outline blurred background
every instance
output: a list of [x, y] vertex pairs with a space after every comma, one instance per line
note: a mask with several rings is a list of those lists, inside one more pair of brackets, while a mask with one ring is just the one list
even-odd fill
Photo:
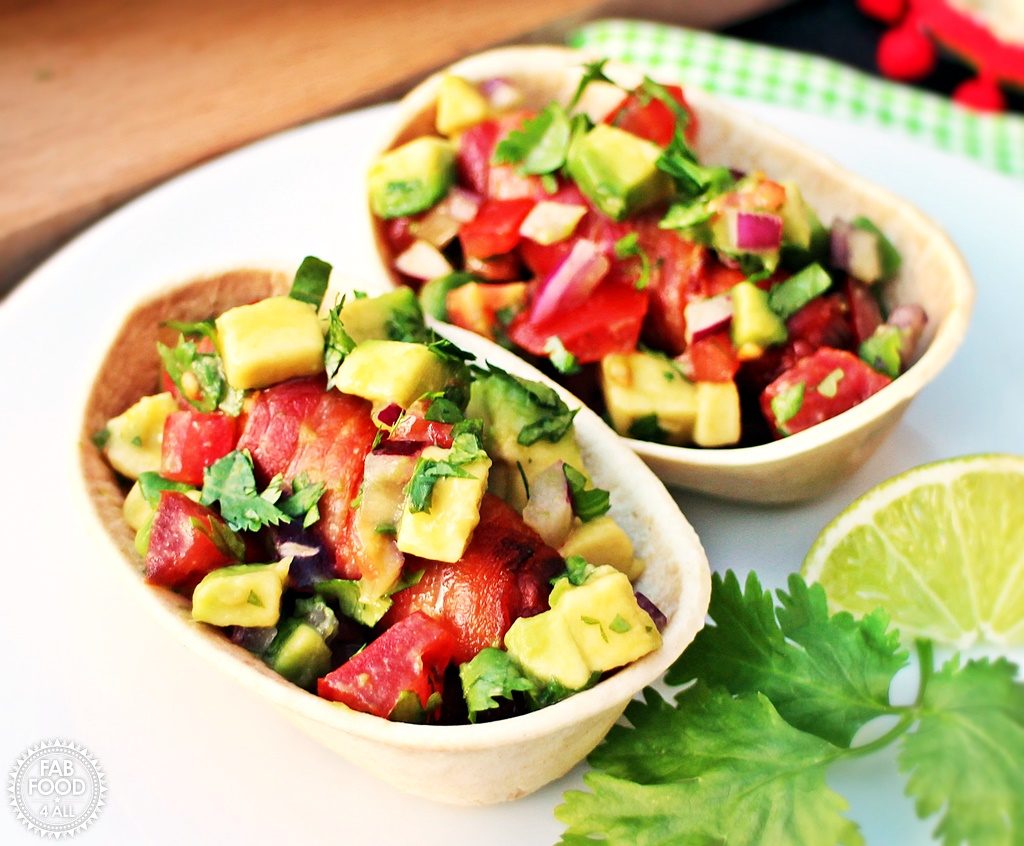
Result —
[[[273, 132], [346, 109], [391, 98], [416, 79], [458, 57], [495, 44], [525, 41], [567, 42], [659, 69], [728, 96], [755, 98], [890, 125], [1014, 175], [1024, 175], [1024, 130], [1021, 125], [1024, 97], [1013, 87], [1024, 85], [1024, 2], [1018, 0], [658, 0], [601, 3], [594, 0], [517, 0], [516, 4], [449, 0], [390, 0], [371, 4], [349, 0], [243, 0], [156, 2], [129, 0], [0, 0], [0, 296], [70, 236], [115, 206], [188, 167]], [[748, 48], [732, 40], [832, 58], [846, 67], [909, 82], [926, 94], [916, 100], [822, 63], [794, 64], [791, 54]], [[950, 98], [974, 111], [965, 118]]]

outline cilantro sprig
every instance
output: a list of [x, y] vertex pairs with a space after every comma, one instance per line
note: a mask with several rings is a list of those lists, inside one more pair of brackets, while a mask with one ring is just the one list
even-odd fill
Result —
[[[197, 344], [182, 334], [174, 348], [158, 342], [157, 349], [164, 368], [183, 398], [199, 412], [209, 413], [219, 410], [236, 417], [240, 412], [244, 393], [228, 385], [221, 358], [218, 354], [200, 352]], [[197, 324], [177, 324], [192, 334]]]
[[521, 127], [513, 130], [497, 144], [493, 157], [495, 164], [517, 164], [522, 173], [536, 175], [552, 174], [565, 164], [572, 133], [571, 122], [564, 108], [553, 102], [537, 115], [523, 122]]
[[[894, 676], [908, 664], [908, 656], [882, 610], [858, 620], [846, 613], [829, 615], [823, 589], [794, 575], [775, 598], [751, 575], [742, 589], [735, 574], [714, 575], [710, 616], [714, 624], [704, 629], [666, 676], [670, 684], [692, 683], [669, 701], [650, 689], [625, 710], [629, 725], [617, 725], [589, 758], [592, 770], [583, 778], [588, 791], [569, 791], [555, 815], [567, 825], [562, 844], [727, 843], [731, 846], [829, 846], [864, 843], [856, 824], [845, 816], [847, 801], [826, 784], [830, 766], [898, 743], [898, 762], [920, 818], [938, 817], [935, 834], [945, 846], [1019, 843], [1024, 830], [1024, 684], [1016, 680], [1018, 668], [1006, 659], [962, 661], [955, 656], [936, 671], [930, 641], [917, 642], [920, 675], [917, 698], [910, 704], [893, 704], [888, 691]], [[871, 742], [853, 744], [859, 730], [879, 715], [896, 719], [894, 726]]]
[[447, 456], [443, 458], [419, 458], [406, 489], [410, 512], [429, 512], [434, 489], [438, 481], [444, 478], [473, 478], [473, 474], [469, 473], [464, 467], [488, 456], [481, 446], [479, 436], [472, 432], [464, 431], [454, 436], [452, 446]]

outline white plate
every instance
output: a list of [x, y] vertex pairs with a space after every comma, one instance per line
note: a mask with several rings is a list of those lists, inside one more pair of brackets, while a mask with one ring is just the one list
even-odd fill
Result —
[[[479, 809], [450, 808], [399, 795], [300, 734], [267, 705], [175, 643], [131, 604], [131, 595], [106, 567], [96, 566], [84, 526], [69, 504], [68, 475], [78, 472], [73, 450], [91, 366], [130, 304], [145, 293], [192, 275], [242, 265], [293, 265], [305, 254], [317, 254], [372, 287], [374, 260], [362, 211], [362, 173], [388, 118], [386, 106], [316, 123], [260, 142], [188, 173], [111, 215], [52, 258], [0, 305], [0, 397], [0, 465], [6, 480], [0, 499], [3, 527], [4, 599], [0, 622], [4, 711], [0, 726], [0, 768], [37, 740], [67, 735], [92, 748], [108, 773], [109, 803], [96, 825], [95, 842], [119, 844], [369, 842], [436, 844], [483, 842], [497, 846], [555, 842], [562, 828], [552, 815], [563, 790], [580, 786], [582, 768], [536, 795], [511, 805]], [[895, 136], [776, 108], [756, 107], [758, 116], [826, 151], [840, 162], [910, 198], [948, 229], [970, 264], [980, 290], [968, 342], [943, 374], [918, 397], [895, 433], [862, 470], [819, 503], [771, 510], [721, 503], [681, 494], [679, 501], [707, 547], [714, 568], [756, 569], [768, 583], [780, 586], [830, 517], [873, 483], [923, 461], [976, 451], [1023, 451], [1024, 293], [1018, 253], [1024, 193], [1020, 185]], [[829, 782], [848, 798], [870, 844], [928, 844], [928, 825], [917, 822], [890, 754], [838, 767]], [[0, 842], [37, 843], [7, 814], [0, 813]]]

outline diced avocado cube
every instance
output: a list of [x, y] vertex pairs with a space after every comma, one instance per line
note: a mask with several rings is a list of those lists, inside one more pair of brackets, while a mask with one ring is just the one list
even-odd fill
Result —
[[696, 413], [696, 393], [694, 385], [685, 378], [672, 363], [663, 357], [641, 352], [626, 354], [607, 355], [601, 362], [600, 379], [606, 406], [614, 428], [622, 435], [628, 435], [636, 422], [644, 418], [656, 417], [658, 426], [665, 432], [668, 443], [683, 444], [691, 440]]
[[741, 422], [739, 394], [735, 382], [698, 382], [696, 386], [696, 421], [693, 432], [693, 439], [696, 444], [703, 447], [716, 447], [734, 444], [739, 441], [741, 433]]
[[280, 602], [291, 559], [272, 564], [243, 564], [220, 568], [206, 575], [195, 589], [192, 599], [192, 616], [194, 620], [220, 626], [266, 627], [276, 625], [280, 616]]
[[627, 576], [609, 565], [595, 568], [583, 585], [563, 589], [552, 602], [552, 611], [563, 618], [586, 663], [592, 671], [601, 672], [626, 665], [661, 646], [661, 636], [651, 617], [638, 605], [630, 582]]
[[451, 367], [425, 345], [397, 341], [371, 340], [358, 345], [343, 361], [335, 378], [335, 383], [341, 392], [365, 398], [376, 403], [396, 403], [405, 409], [426, 393], [442, 390], [453, 376]]
[[417, 457], [406, 455], [383, 455], [371, 453], [365, 460], [359, 505], [354, 514], [353, 527], [360, 546], [369, 560], [375, 562], [372, 569], [368, 568], [359, 583], [361, 599], [372, 602], [383, 597], [400, 577], [403, 565], [403, 556], [396, 547], [394, 526], [399, 522], [405, 497], [404, 490], [416, 465]]
[[769, 305], [768, 294], [750, 281], [744, 281], [734, 285], [730, 292], [733, 306], [733, 315], [731, 327], [733, 344], [738, 348], [750, 345], [762, 348], [785, 342], [788, 336], [785, 324]]
[[656, 166], [663, 150], [655, 144], [616, 127], [606, 124], [599, 124], [586, 133], [574, 139], [568, 152], [567, 167], [570, 176], [580, 189], [603, 213], [616, 220], [621, 220], [640, 209], [668, 199], [672, 195], [674, 188], [671, 177]]
[[145, 558], [148, 553], [152, 528], [155, 516], [155, 510], [142, 525], [138, 528], [134, 541], [134, 545], [136, 550], [139, 555]]
[[528, 445], [520, 443], [519, 439], [525, 429], [551, 418], [551, 412], [532, 400], [531, 394], [511, 377], [493, 375], [476, 380], [472, 385], [467, 415], [477, 415], [485, 421], [485, 436], [487, 452], [499, 460], [501, 466], [493, 476], [492, 489], [521, 513], [528, 500], [523, 479], [524, 474], [528, 483], [559, 460], [576, 468], [584, 467], [572, 424], [556, 442], [542, 436]]
[[439, 133], [446, 136], [451, 136], [487, 119], [490, 114], [490, 106], [488, 101], [472, 83], [456, 75], [446, 74], [441, 81], [437, 97], [435, 126]]
[[231, 308], [216, 319], [218, 342], [227, 380], [232, 387], [243, 390], [263, 387], [291, 378], [314, 375], [323, 371], [323, 336], [316, 308], [310, 304], [285, 296], [268, 298], [252, 304]]
[[418, 324], [422, 322], [422, 313], [414, 292], [410, 288], [403, 287], [394, 291], [375, 297], [348, 298], [345, 302], [339, 315], [345, 330], [357, 345], [369, 340], [389, 340], [389, 327], [397, 318], [408, 317]]
[[780, 211], [783, 222], [783, 243], [805, 250], [811, 250], [815, 243], [824, 236], [825, 230], [817, 216], [804, 199], [796, 185], [789, 180], [781, 183], [786, 193], [786, 199]]
[[177, 410], [177, 404], [170, 392], [143, 397], [120, 415], [107, 422], [106, 429], [109, 434], [103, 449], [108, 461], [121, 474], [131, 479], [137, 479], [143, 472], [156, 472], [160, 470], [163, 431], [166, 418]]
[[122, 507], [122, 515], [127, 525], [137, 532], [150, 520], [155, 512], [143, 496], [140, 484], [136, 481], [129, 490]]
[[419, 295], [420, 304], [426, 314], [439, 320], [448, 320], [447, 303], [447, 296], [449, 292], [476, 280], [472, 274], [463, 272], [454, 272], [443, 276], [427, 281], [420, 290]]
[[266, 661], [269, 666], [281, 675], [298, 686], [309, 689], [317, 679], [331, 670], [331, 651], [324, 639], [313, 627], [304, 622], [290, 621], [275, 638], [268, 651]]
[[409, 142], [382, 155], [371, 168], [368, 176], [370, 205], [374, 214], [381, 218], [388, 219], [416, 214], [431, 207], [445, 195], [453, 181], [455, 170], [455, 147], [451, 142], [438, 137], [424, 136]]
[[585, 523], [578, 523], [560, 548], [559, 553], [564, 559], [576, 555], [582, 557], [595, 566], [609, 565], [624, 573], [631, 581], [635, 581], [644, 571], [644, 562], [635, 557], [632, 541], [623, 529], [610, 516], [606, 515]]
[[[490, 458], [483, 457], [460, 467], [470, 478], [446, 477], [438, 479], [434, 486], [429, 510], [415, 512], [410, 510], [407, 503], [400, 520], [397, 532], [397, 548], [405, 553], [443, 562], [456, 562], [461, 558], [480, 519], [480, 504], [487, 487]], [[445, 460], [452, 451], [429, 446], [422, 454], [423, 460]]]
[[514, 622], [505, 635], [504, 642], [506, 650], [527, 674], [543, 682], [554, 682], [572, 690], [580, 690], [588, 684], [592, 675], [591, 670], [576, 644], [563, 617], [550, 610], [531, 617], [521, 617]]

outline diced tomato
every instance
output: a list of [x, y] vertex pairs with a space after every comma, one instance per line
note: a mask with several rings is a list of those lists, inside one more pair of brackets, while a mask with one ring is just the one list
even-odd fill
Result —
[[582, 363], [596, 362], [608, 354], [630, 352], [635, 349], [648, 305], [648, 289], [638, 290], [631, 285], [610, 277], [601, 282], [585, 302], [569, 312], [557, 314], [539, 324], [530, 323], [527, 310], [522, 312], [509, 325], [509, 336], [517, 345], [538, 356], [546, 355], [545, 347], [551, 337], [557, 336], [566, 348]]
[[172, 480], [198, 486], [202, 485], [204, 469], [233, 450], [237, 438], [236, 419], [224, 413], [202, 413], [192, 410], [183, 410], [172, 413], [165, 421], [162, 444], [161, 475]]
[[855, 342], [858, 345], [871, 336], [882, 322], [882, 316], [880, 307], [872, 291], [868, 286], [852, 277], [847, 277], [845, 292], [849, 307], [850, 320]]
[[257, 393], [237, 447], [250, 450], [262, 482], [280, 473], [287, 484], [304, 473], [311, 482], [325, 482], [326, 489], [319, 503], [321, 518], [315, 525], [315, 530], [334, 554], [336, 571], [344, 578], [356, 578], [372, 573], [375, 562], [363, 552], [351, 524], [352, 500], [357, 496], [362, 477], [364, 458], [371, 448], [377, 429], [370, 415], [370, 404], [364, 400], [335, 391], [325, 391], [322, 379], [301, 379], [283, 383]]
[[[655, 143], [663, 147], [669, 144], [675, 132], [676, 120], [674, 112], [662, 101], [644, 94], [631, 93], [604, 119], [605, 123], [611, 124]], [[681, 87], [669, 84], [666, 89], [677, 102], [686, 109], [689, 119], [685, 132], [686, 139], [691, 143], [695, 140], [698, 128], [697, 118], [685, 99]]]
[[791, 341], [803, 341], [813, 349], [821, 347], [848, 348], [852, 345], [852, 330], [850, 324], [847, 301], [840, 293], [815, 298], [788, 319], [787, 328]]
[[423, 560], [407, 555], [406, 570], [425, 569], [419, 583], [393, 595], [393, 604], [383, 621], [385, 625], [396, 623], [417, 612], [423, 612], [444, 623], [456, 636], [454, 659], [461, 664], [487, 646], [500, 646], [505, 633], [515, 619], [540, 613], [548, 608], [549, 580], [565, 566], [559, 555], [525, 524], [517, 512], [496, 496], [486, 493], [481, 505], [480, 521], [462, 558], [455, 564]]
[[461, 134], [457, 156], [457, 169], [460, 182], [467, 185], [479, 194], [487, 195], [492, 155], [498, 139], [500, 129], [497, 120], [488, 120], [475, 125]]
[[218, 538], [231, 531], [214, 512], [180, 492], [163, 490], [153, 519], [145, 562], [147, 582], [188, 592], [209, 572], [232, 563], [235, 559]]
[[490, 284], [468, 283], [450, 291], [446, 298], [446, 307], [449, 321], [461, 327], [493, 339], [498, 325], [498, 313], [505, 309], [511, 309], [517, 312], [525, 305], [527, 293], [527, 283], [517, 282], [516, 283]]
[[685, 308], [690, 299], [699, 296], [700, 278], [707, 263], [707, 249], [684, 240], [671, 232], [665, 232], [663, 237], [652, 237], [653, 233], [643, 239], [651, 262], [650, 303], [644, 328], [645, 337], [651, 345], [672, 355], [678, 355], [686, 349], [686, 335]]
[[318, 694], [323, 698], [342, 703], [355, 710], [386, 718], [392, 713], [403, 691], [412, 691], [425, 709], [432, 693], [441, 691], [445, 669], [452, 659], [455, 641], [448, 629], [423, 613], [414, 613], [388, 629], [365, 648], [328, 675], [318, 680]]
[[524, 237], [520, 244], [519, 252], [525, 264], [536, 278], [544, 279], [550, 276], [571, 250], [576, 239], [572, 238], [546, 245], [542, 245]]
[[387, 440], [392, 442], [405, 441], [426, 445], [432, 445], [446, 449], [452, 447], [452, 424], [426, 420], [419, 415], [409, 414], [402, 417], [394, 427]]
[[[850, 352], [822, 347], [787, 370], [767, 387], [761, 395], [762, 412], [776, 436], [797, 433], [837, 415], [857, 405], [890, 383], [891, 379], [875, 370]], [[793, 416], [780, 421], [772, 404], [780, 396], [791, 398], [789, 411]], [[801, 384], [803, 393], [802, 401], [797, 401]]]
[[720, 331], [694, 342], [688, 347], [694, 380], [702, 382], [729, 382], [733, 380], [739, 368], [737, 353], [728, 331]]
[[459, 236], [465, 255], [483, 259], [507, 253], [513, 250], [520, 242], [519, 227], [535, 203], [532, 199], [495, 200], [490, 199], [483, 202], [475, 218], [461, 228]]

